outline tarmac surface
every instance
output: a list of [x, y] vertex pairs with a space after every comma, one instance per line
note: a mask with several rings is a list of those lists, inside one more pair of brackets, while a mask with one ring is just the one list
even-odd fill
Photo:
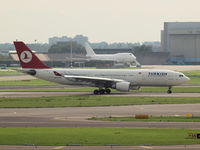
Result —
[[[94, 96], [92, 92], [0, 92], [0, 97], [40, 97], [61, 96]], [[114, 93], [101, 95], [98, 96], [124, 96], [141, 97], [200, 97], [200, 93], [174, 93], [170, 94], [164, 93], [151, 93], [137, 92], [133, 93], [129, 92], [122, 93], [124, 92], [118, 92]]]
[[143, 122], [113, 121], [102, 121], [86, 120], [89, 118], [94, 117], [125, 116], [133, 116], [136, 114], [146, 114], [156, 116], [167, 116], [165, 115], [185, 116], [188, 112], [195, 116], [200, 116], [200, 104], [155, 104], [153, 105], [140, 105], [120, 106], [98, 107], [76, 107], [54, 108], [42, 108], [8, 109], [0, 109], [0, 127], [119, 127], [142, 128], [191, 128], [200, 129], [200, 122]]

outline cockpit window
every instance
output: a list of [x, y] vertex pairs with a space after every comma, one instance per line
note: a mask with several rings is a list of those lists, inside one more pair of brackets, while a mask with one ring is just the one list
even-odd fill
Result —
[[183, 77], [183, 75], [179, 75], [179, 77]]

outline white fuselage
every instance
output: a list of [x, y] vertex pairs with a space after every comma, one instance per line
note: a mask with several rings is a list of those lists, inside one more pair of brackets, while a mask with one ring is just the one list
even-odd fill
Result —
[[[179, 85], [189, 80], [190, 79], [183, 74], [182, 73], [169, 70], [155, 69], [141, 69], [129, 70], [123, 69], [125, 70], [115, 69], [64, 69], [22, 69], [22, 71], [26, 72], [26, 70], [35, 70], [36, 72], [35, 77], [49, 81], [54, 82], [61, 84], [71, 85], [75, 85], [96, 86], [92, 84], [85, 82], [78, 82], [74, 80], [69, 80], [64, 77], [63, 76], [65, 75], [82, 76], [93, 77], [97, 77], [115, 79], [120, 79], [130, 83], [130, 88], [132, 88], [138, 86], [172, 86]], [[59, 76], [55, 75], [54, 71], [55, 71], [62, 75], [62, 76]]]
[[87, 53], [86, 56], [89, 60], [107, 61], [111, 61], [119, 63], [135, 63], [136, 61], [136, 57], [131, 53], [124, 53], [108, 54], [95, 54], [94, 51], [88, 43], [86, 41], [85, 46], [84, 44]]
[[98, 54], [92, 55], [87, 55], [88, 59], [91, 60], [106, 61], [111, 61], [119, 63], [132, 63], [136, 62], [136, 57], [131, 53], [118, 53], [116, 54], [100, 54], [96, 55]]

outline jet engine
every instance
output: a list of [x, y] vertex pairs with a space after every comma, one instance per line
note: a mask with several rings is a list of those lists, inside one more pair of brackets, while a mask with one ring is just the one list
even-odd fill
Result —
[[116, 85], [116, 89], [119, 91], [124, 91], [128, 92], [130, 88], [130, 82], [117, 82]]
[[35, 76], [33, 75], [36, 75], [36, 71], [34, 70], [29, 70], [24, 72], [28, 73], [27, 74]]

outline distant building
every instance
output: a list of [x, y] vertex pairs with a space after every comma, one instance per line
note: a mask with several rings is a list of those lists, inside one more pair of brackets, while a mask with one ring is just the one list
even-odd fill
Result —
[[164, 25], [164, 29], [161, 33], [161, 51], [166, 52], [170, 52], [170, 56], [169, 61], [178, 64], [200, 64], [200, 22], [165, 22]]
[[72, 38], [65, 36], [59, 37], [55, 36], [55, 37], [48, 38], [49, 44], [52, 45], [56, 44], [58, 42], [65, 42], [73, 40], [72, 39]]

